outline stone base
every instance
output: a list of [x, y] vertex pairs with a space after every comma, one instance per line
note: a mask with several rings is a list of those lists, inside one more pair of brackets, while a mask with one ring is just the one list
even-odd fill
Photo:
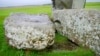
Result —
[[53, 24], [50, 20], [48, 16], [46, 15], [31, 15], [20, 13], [14, 13], [16, 14], [12, 14], [6, 18], [4, 24], [5, 30], [5, 34], [9, 40], [8, 41], [10, 45], [15, 47], [19, 49], [30, 49], [39, 50], [44, 49], [49, 46], [53, 45], [54, 42], [55, 32]]

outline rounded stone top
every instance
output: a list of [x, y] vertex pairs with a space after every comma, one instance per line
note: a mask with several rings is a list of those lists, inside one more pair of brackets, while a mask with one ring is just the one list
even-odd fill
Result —
[[48, 18], [47, 20], [48, 16], [46, 15], [41, 14], [43, 15], [33, 15], [29, 14], [31, 15], [27, 14], [21, 13], [17, 13], [15, 14], [11, 14], [8, 18], [7, 16], [7, 21], [6, 19], [4, 24], [8, 24], [14, 26], [38, 26], [45, 25], [50, 26], [47, 24], [51, 24], [51, 22]]

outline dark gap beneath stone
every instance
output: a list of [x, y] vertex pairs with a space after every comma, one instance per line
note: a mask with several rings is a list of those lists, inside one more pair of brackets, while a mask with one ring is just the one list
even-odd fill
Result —
[[62, 23], [58, 20], [56, 20], [53, 22], [61, 24]]
[[67, 40], [76, 46], [80, 46], [78, 44], [74, 42], [69, 39]]

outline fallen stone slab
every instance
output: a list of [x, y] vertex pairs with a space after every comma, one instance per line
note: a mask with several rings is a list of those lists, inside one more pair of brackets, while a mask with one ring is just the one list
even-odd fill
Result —
[[100, 11], [98, 10], [93, 10], [79, 9], [68, 9], [64, 10], [57, 10], [53, 11], [53, 15], [54, 19], [53, 20], [55, 23], [56, 30], [62, 34], [62, 35], [67, 36], [70, 40], [79, 45], [81, 45], [89, 48], [96, 52], [97, 56], [100, 56]]
[[32, 15], [21, 13], [14, 13], [16, 14], [12, 14], [6, 18], [4, 23], [5, 33], [6, 36], [10, 45], [17, 48], [18, 49], [28, 49], [39, 50], [44, 49], [49, 46], [53, 45], [54, 41], [55, 34], [55, 30], [53, 24], [50, 20], [48, 16], [46, 15]]

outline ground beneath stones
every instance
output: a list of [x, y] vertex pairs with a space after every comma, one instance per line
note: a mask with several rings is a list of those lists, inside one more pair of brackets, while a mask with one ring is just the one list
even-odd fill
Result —
[[75, 50], [78, 46], [77, 45], [69, 41], [68, 41], [61, 43], [57, 43], [55, 42], [53, 46], [47, 48], [47, 50], [70, 50], [68, 51]]
[[[57, 51], [66, 50], [71, 51], [77, 49], [79, 47], [77, 45], [67, 40], [65, 41], [67, 42], [61, 43], [57, 43], [55, 42], [53, 46], [47, 47], [47, 48], [43, 50], [39, 50], [39, 52], [37, 50], [33, 50], [34, 52], [38, 53], [47, 52]], [[30, 51], [31, 50], [25, 50], [25, 52], [26, 56], [29, 55], [32, 50]]]

